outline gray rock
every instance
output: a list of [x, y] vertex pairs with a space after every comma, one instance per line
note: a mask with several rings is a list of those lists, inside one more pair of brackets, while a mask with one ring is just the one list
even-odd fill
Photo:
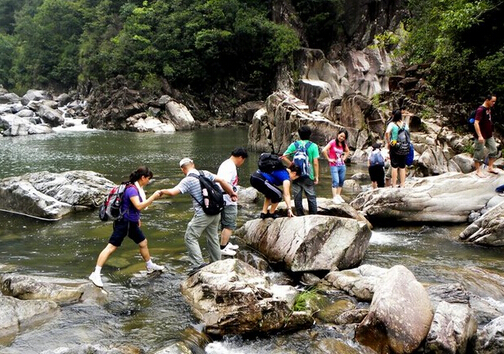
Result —
[[371, 236], [371, 231], [366, 223], [347, 218], [317, 215], [309, 215], [300, 217], [271, 219], [262, 220], [258, 219], [249, 221], [243, 226], [242, 237], [246, 243], [257, 250], [267, 258], [270, 263], [277, 263], [292, 271], [313, 271], [339, 269], [346, 269], [356, 266], [362, 261]]
[[431, 222], [460, 223], [466, 222], [470, 213], [475, 210], [481, 210], [495, 194], [494, 189], [504, 182], [504, 174], [492, 176], [484, 179], [477, 177], [475, 173], [465, 174], [453, 172], [435, 176], [408, 181], [405, 188], [398, 189], [382, 188], [361, 193], [350, 203], [355, 209], [362, 211], [371, 222], [417, 222], [427, 223]]
[[295, 297], [298, 292], [294, 287], [286, 285], [276, 285], [270, 284], [266, 277], [260, 272], [242, 261], [235, 259], [228, 259], [211, 263], [181, 283], [181, 289], [184, 296], [193, 309], [195, 316], [205, 324], [206, 332], [214, 335], [253, 333], [267, 333], [281, 330], [290, 330], [310, 327], [313, 321], [309, 312], [293, 312], [293, 308]]
[[0, 208], [8, 211], [20, 213], [30, 216], [48, 219], [58, 219], [68, 213], [79, 210], [89, 210], [99, 205], [110, 189], [114, 186], [113, 182], [109, 181], [100, 174], [90, 171], [68, 171], [60, 174], [43, 171], [0, 180]]
[[472, 310], [468, 304], [454, 303], [450, 303], [443, 301], [437, 307], [426, 341], [425, 348], [425, 353], [437, 353], [458, 354], [473, 353], [472, 344], [475, 340], [477, 328], [477, 324]]
[[394, 266], [384, 275], [380, 283], [376, 286], [374, 295], [369, 309], [369, 313], [361, 323], [356, 327], [355, 339], [362, 344], [370, 347], [379, 353], [391, 352], [396, 353], [411, 353], [415, 351], [426, 337], [433, 317], [431, 304], [427, 292], [410, 271], [403, 266]]

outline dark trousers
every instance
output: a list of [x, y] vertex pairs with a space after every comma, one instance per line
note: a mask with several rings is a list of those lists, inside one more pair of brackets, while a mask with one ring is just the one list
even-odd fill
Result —
[[309, 214], [317, 214], [317, 205], [314, 181], [309, 178], [309, 176], [304, 176], [298, 178], [292, 182], [292, 191], [294, 198], [295, 207], [297, 216], [304, 215], [303, 204], [302, 206], [303, 190], [308, 202], [308, 206]]

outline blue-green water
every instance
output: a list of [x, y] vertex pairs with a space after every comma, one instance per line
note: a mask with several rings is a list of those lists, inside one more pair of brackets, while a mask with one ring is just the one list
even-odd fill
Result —
[[[187, 261], [183, 237], [186, 226], [192, 215], [190, 198], [184, 194], [173, 198], [159, 200], [143, 212], [143, 229], [148, 239], [150, 252], [155, 261], [168, 267], [173, 286], [160, 289], [155, 283], [146, 288], [138, 287], [130, 280], [144, 267], [135, 244], [127, 240], [110, 258], [103, 270], [106, 285], [118, 287], [133, 299], [129, 311], [106, 309], [122, 327], [115, 330], [102, 329], [104, 319], [94, 314], [88, 315], [77, 306], [65, 306], [58, 318], [36, 329], [24, 332], [0, 348], [1, 353], [37, 353], [43, 350], [83, 343], [133, 343], [148, 352], [161, 348], [180, 337], [183, 330], [197, 324], [180, 294], [178, 285], [185, 276]], [[163, 135], [159, 134], [99, 131], [59, 132], [54, 134], [0, 139], [0, 178], [15, 176], [30, 172], [43, 171], [60, 172], [70, 170], [90, 170], [98, 172], [116, 183], [127, 178], [132, 170], [145, 163], [154, 171], [154, 178], [146, 189], [147, 195], [160, 188], [169, 188], [177, 184], [183, 176], [178, 166], [181, 157], [192, 157], [198, 167], [216, 172], [220, 163], [227, 158], [234, 147], [247, 145], [247, 130], [243, 128], [202, 130]], [[48, 223], [0, 212], [0, 265], [7, 265], [9, 270], [25, 274], [45, 275], [75, 279], [85, 279], [93, 269], [98, 254], [106, 244], [111, 231], [111, 224], [99, 221], [96, 211], [67, 215], [59, 222]], [[364, 263], [387, 267], [402, 264], [409, 268], [419, 280], [428, 283], [462, 281], [472, 291], [485, 295], [485, 283], [462, 279], [466, 269], [476, 267], [504, 277], [504, 268], [501, 249], [474, 247], [458, 243], [455, 238], [465, 225], [446, 227], [397, 227], [391, 226], [374, 230]], [[272, 352], [272, 347], [279, 352], [303, 352], [307, 347], [305, 338], [286, 340], [279, 336], [268, 339], [215, 343], [206, 350], [210, 353]], [[258, 153], [250, 151], [250, 157], [239, 170], [240, 186], [249, 187], [249, 175], [255, 170]], [[321, 183], [317, 188], [318, 197], [330, 197], [330, 175], [326, 164], [321, 162]], [[259, 205], [256, 210], [241, 210], [239, 214], [239, 226], [259, 212]], [[349, 166], [347, 178], [356, 172], [366, 172], [365, 166]], [[344, 190], [347, 200], [353, 196], [352, 192]]]

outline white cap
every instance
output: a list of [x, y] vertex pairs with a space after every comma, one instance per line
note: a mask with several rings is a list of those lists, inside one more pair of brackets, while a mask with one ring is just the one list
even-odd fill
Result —
[[180, 160], [179, 165], [181, 168], [185, 165], [194, 163], [193, 162], [193, 160], [189, 158], [186, 157], [181, 160]]

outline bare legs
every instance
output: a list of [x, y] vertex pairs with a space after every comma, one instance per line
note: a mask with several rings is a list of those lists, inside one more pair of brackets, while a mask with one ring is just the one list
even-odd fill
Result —
[[[398, 168], [392, 168], [391, 177], [391, 187], [394, 188], [396, 187], [397, 180], [398, 174]], [[399, 168], [399, 172], [400, 186], [402, 188], [404, 188], [405, 184], [406, 172], [405, 168]]]
[[[100, 267], [103, 267], [110, 255], [117, 250], [117, 247], [109, 243], [101, 252], [98, 257], [96, 265]], [[147, 239], [144, 240], [138, 244], [139, 246], [140, 253], [145, 262], [149, 261], [151, 257], [147, 246]]]

